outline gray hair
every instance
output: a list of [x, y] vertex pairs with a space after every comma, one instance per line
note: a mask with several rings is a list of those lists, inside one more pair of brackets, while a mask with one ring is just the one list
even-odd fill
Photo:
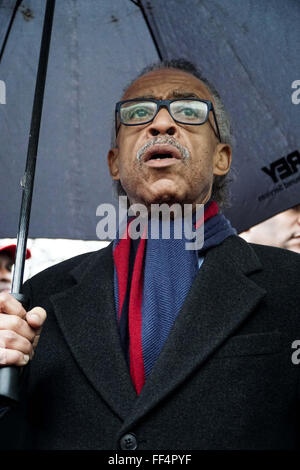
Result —
[[[184, 59], [180, 58], [179, 59], [165, 60], [153, 63], [147, 66], [125, 87], [124, 92], [140, 77], [150, 72], [161, 69], [172, 68], [186, 72], [196, 77], [205, 84], [214, 100], [214, 109], [219, 128], [221, 138], [221, 142], [229, 145], [233, 147], [234, 143], [229, 116], [227, 111], [217, 90], [206, 77], [204, 77], [194, 64]], [[211, 198], [219, 204], [220, 208], [230, 207], [229, 201], [230, 197], [229, 190], [229, 186], [233, 179], [232, 170], [225, 175], [215, 175], [213, 181]], [[120, 182], [121, 181], [113, 181], [115, 191], [118, 196], [126, 194]], [[111, 143], [112, 147], [116, 146], [115, 128], [113, 128]]]

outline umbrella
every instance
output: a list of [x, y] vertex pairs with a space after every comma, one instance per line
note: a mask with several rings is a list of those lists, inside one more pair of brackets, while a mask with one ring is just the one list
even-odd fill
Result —
[[[112, 187], [106, 161], [113, 125], [114, 105], [119, 99], [124, 87], [138, 71], [150, 62], [158, 60], [156, 49], [140, 9], [130, 0], [66, 0], [57, 2], [55, 9], [39, 144], [38, 159], [29, 233], [30, 237], [65, 238], [96, 240], [97, 208], [102, 202], [110, 203], [114, 202]], [[19, 6], [9, 33], [0, 65], [0, 79], [6, 83], [6, 105], [0, 105], [0, 160], [1, 164], [0, 181], [1, 188], [0, 203], [0, 238], [7, 238], [16, 236], [21, 193], [19, 182], [24, 172], [27, 145], [45, 3], [41, 0], [28, 0]], [[15, 6], [15, 0], [0, 1], [0, 18], [6, 17], [6, 22], [0, 22], [0, 40], [4, 40]]]
[[[300, 19], [300, 4], [295, 0], [261, 2], [257, 0], [204, 0], [200, 1], [164, 0], [65, 0], [56, 4], [40, 139], [36, 181], [29, 235], [33, 237], [96, 239], [97, 205], [113, 202], [111, 183], [106, 163], [106, 154], [110, 144], [114, 103], [119, 99], [125, 85], [146, 65], [161, 58], [182, 57], [192, 60], [219, 90], [231, 116], [236, 139], [233, 167], [236, 178], [232, 185], [232, 207], [225, 212], [239, 232], [298, 203], [300, 182], [299, 107], [296, 94], [299, 83], [299, 66], [300, 40], [297, 32]], [[24, 170], [24, 155], [27, 142], [44, 8], [45, 4], [40, 0], [21, 1], [1, 0], [0, 5], [0, 46], [3, 51], [0, 66], [0, 79], [6, 84], [6, 105], [0, 105], [0, 177], [1, 237], [15, 237], [21, 191], [16, 190]]]
[[[20, 216], [18, 238], [15, 267], [12, 288], [13, 295], [25, 305], [26, 300], [21, 293], [27, 239], [34, 179], [42, 110], [50, 40], [51, 36], [53, 15], [55, 0], [47, 0], [44, 24], [43, 27], [41, 47], [37, 76], [29, 137], [26, 167], [21, 183], [23, 190], [22, 203]], [[0, 393], [1, 405], [18, 401], [20, 389], [19, 385], [20, 369], [16, 367], [2, 367], [0, 370]], [[79, 90], [80, 84], [78, 72], [78, 47], [77, 28], [72, 36], [71, 45], [73, 49], [70, 63], [73, 70], [73, 77], [75, 80], [75, 87], [76, 95], [71, 94], [71, 106], [75, 101], [75, 114], [77, 118], [75, 122], [70, 122], [76, 134], [71, 136], [72, 140], [72, 144], [80, 144], [76, 138], [81, 133], [80, 120], [79, 97], [77, 94]], [[2, 36], [3, 40], [0, 55], [1, 61], [4, 55], [4, 51], [7, 47], [9, 35], [18, 12], [21, 2], [22, 1], [18, 0], [15, 5], [10, 18], [7, 13], [3, 16], [4, 20], [4, 25], [7, 25], [7, 30], [5, 36], [3, 36], [3, 23], [2, 26]], [[25, 21], [31, 21], [34, 17], [34, 10], [28, 7], [22, 10]], [[78, 20], [76, 6], [74, 3], [73, 8], [73, 20], [76, 25]], [[76, 166], [76, 171], [80, 166], [77, 161], [73, 159], [72, 164]], [[55, 161], [52, 157], [49, 167], [55, 167]], [[50, 137], [57, 143], [56, 134]], [[117, 18], [112, 16], [111, 21], [118, 22]], [[76, 153], [77, 147], [73, 147], [74, 153]], [[6, 98], [1, 102], [6, 103]], [[8, 75], [11, 80], [12, 75]], [[8, 133], [11, 129], [7, 128]], [[70, 209], [72, 215], [72, 206]], [[79, 179], [83, 176], [80, 174]]]
[[[54, 11], [55, 4], [55, 0], [47, 0], [43, 29], [37, 76], [32, 113], [25, 172], [22, 181], [23, 193], [19, 221], [19, 225], [17, 246], [15, 256], [15, 266], [12, 284], [12, 295], [27, 308], [27, 299], [22, 293], [23, 276], [25, 259], [27, 252], [26, 248], [33, 190], [36, 162], [41, 118], [46, 77]], [[19, 367], [2, 367], [0, 370], [0, 395], [1, 405], [8, 403], [9, 405], [18, 401], [20, 391], [19, 382], [21, 375]], [[20, 2], [18, 1], [15, 8], [9, 27], [10, 28], [15, 14]], [[1, 53], [2, 55], [8, 34], [7, 33]]]
[[[67, 0], [59, 3], [59, 10], [55, 17], [47, 90], [39, 153], [38, 186], [31, 227], [31, 236], [95, 238], [96, 209], [100, 202], [107, 202], [109, 176], [104, 162], [112, 120], [113, 101], [118, 99], [125, 83], [134, 77], [142, 66], [158, 58], [166, 59], [181, 56], [193, 60], [221, 91], [224, 101], [231, 113], [238, 140], [234, 167], [238, 174], [233, 190], [233, 208], [228, 213], [235, 226], [242, 230], [299, 202], [298, 198], [300, 160], [296, 100], [286, 92], [298, 86], [293, 65], [297, 63], [300, 42], [296, 32], [300, 17], [300, 6], [292, 0], [283, 4], [278, 0], [270, 0], [269, 4], [245, 0], [242, 5], [230, 0], [191, 1], [187, 4], [179, 0], [131, 1]], [[37, 60], [37, 46], [36, 35], [40, 36], [44, 2], [35, 0], [22, 4], [21, 0], [9, 1], [0, 2], [1, 15], [0, 20], [1, 95], [7, 91], [7, 99], [1, 99], [1, 208], [5, 208], [6, 214], [1, 215], [2, 238], [15, 232], [15, 220], [18, 198], [15, 191], [23, 161], [29, 114], [33, 94]], [[2, 368], [0, 382], [8, 371], [8, 387], [16, 388], [16, 369]], [[20, 260], [16, 268], [20, 288], [23, 268]], [[26, 242], [26, 233], [22, 239], [23, 249]]]

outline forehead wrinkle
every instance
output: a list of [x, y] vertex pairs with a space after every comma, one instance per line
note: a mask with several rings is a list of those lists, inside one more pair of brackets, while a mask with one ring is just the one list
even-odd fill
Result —
[[134, 98], [130, 98], [134, 100], [135, 99], [158, 99], [155, 95], [150, 93], [151, 94], [137, 94]]

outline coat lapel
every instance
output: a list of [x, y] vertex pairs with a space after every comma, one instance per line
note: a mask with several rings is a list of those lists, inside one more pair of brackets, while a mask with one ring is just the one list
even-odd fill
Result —
[[71, 273], [78, 283], [74, 286], [50, 298], [60, 327], [79, 366], [97, 391], [112, 409], [124, 422], [120, 432], [126, 431], [191, 375], [195, 369], [200, 367], [237, 329], [253, 311], [265, 294], [265, 290], [256, 285], [247, 275], [262, 268], [254, 250], [245, 242], [237, 236], [231, 236], [220, 245], [208, 252], [160, 355], [139, 397], [136, 395], [121, 346], [117, 326], [113, 292], [113, 270], [112, 245], [92, 255]]
[[253, 249], [237, 236], [231, 236], [220, 245], [209, 251], [171, 331], [163, 349], [149, 376], [141, 393], [135, 403], [135, 407], [125, 421], [122, 432], [131, 427], [143, 416], [183, 382], [195, 369], [200, 367], [237, 329], [253, 311], [266, 292], [246, 276], [252, 272], [261, 269], [261, 265]]
[[122, 420], [128, 415], [136, 398], [136, 393], [132, 384], [120, 341], [117, 326], [113, 292], [113, 270], [112, 249], [111, 245], [91, 255], [71, 272], [72, 277], [77, 281], [76, 285], [65, 291], [50, 297], [58, 322], [75, 359], [83, 372], [99, 394]]

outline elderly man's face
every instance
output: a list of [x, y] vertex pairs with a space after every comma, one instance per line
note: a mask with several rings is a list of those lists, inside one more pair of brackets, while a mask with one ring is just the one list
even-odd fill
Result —
[[[153, 121], [147, 124], [129, 127], [121, 124], [118, 134], [117, 147], [109, 151], [108, 161], [112, 178], [120, 181], [131, 203], [142, 203], [148, 206], [152, 203], [205, 203], [210, 197], [214, 175], [224, 175], [229, 171], [231, 160], [231, 149], [228, 145], [219, 143], [214, 131], [215, 125], [211, 111], [209, 118], [210, 122], [200, 125], [189, 125], [176, 123], [165, 108], [161, 108]], [[174, 69], [161, 69], [149, 73], [136, 80], [127, 90], [122, 100], [145, 97], [159, 99], [165, 99], [193, 97], [213, 101], [208, 89], [200, 80], [188, 73]], [[172, 149], [181, 154], [181, 158], [172, 158], [159, 161], [144, 161], [143, 151], [141, 159], [141, 149], [150, 142], [150, 150], [156, 150], [161, 154], [165, 148], [166, 153]]]
[[13, 262], [11, 258], [5, 253], [0, 253], [0, 293], [3, 292], [10, 292], [11, 286], [11, 274]]

